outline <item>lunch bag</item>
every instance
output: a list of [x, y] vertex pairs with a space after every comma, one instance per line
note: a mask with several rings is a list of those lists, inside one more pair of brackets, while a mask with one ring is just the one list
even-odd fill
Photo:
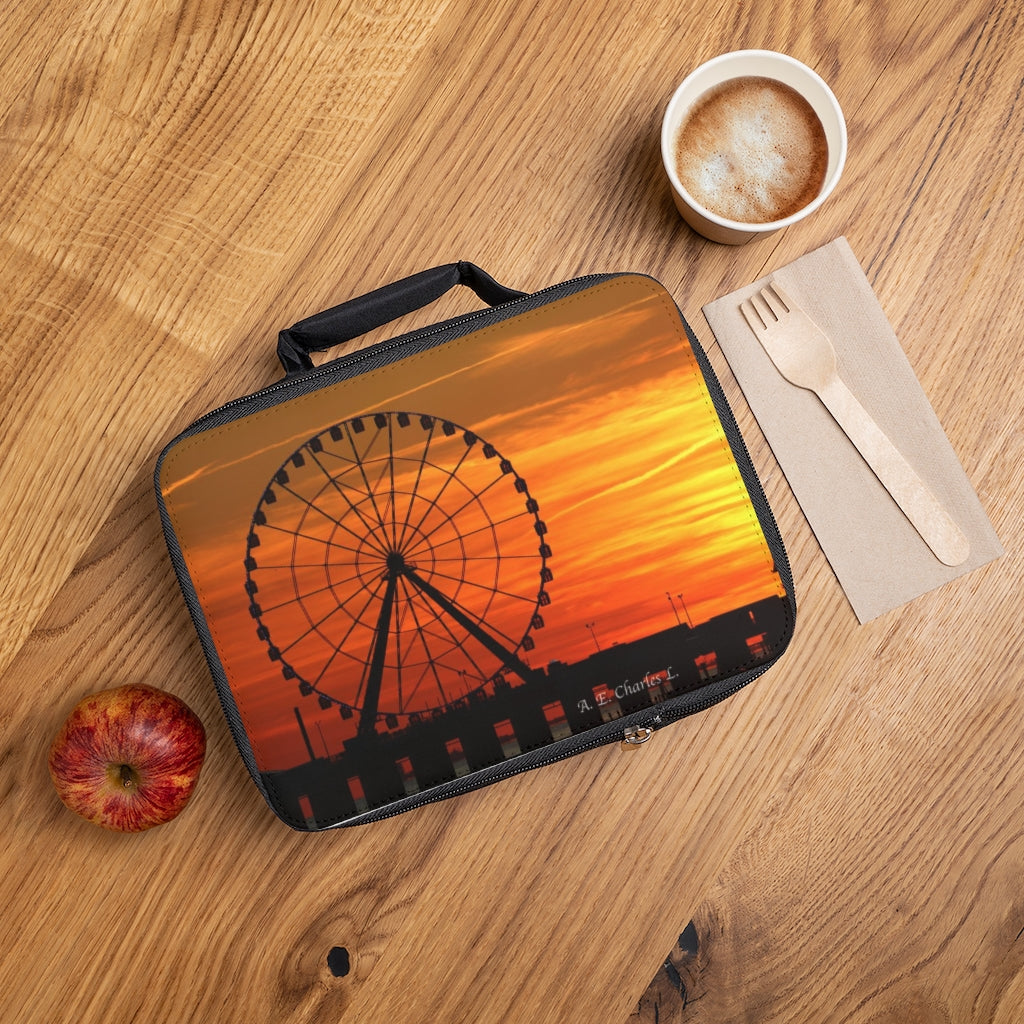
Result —
[[[418, 273], [301, 321], [279, 334], [282, 380], [204, 415], [166, 445], [155, 468], [156, 497], [169, 553], [241, 757], [270, 808], [294, 829], [311, 830], [368, 822], [481, 787], [610, 742], [641, 744], [655, 731], [732, 695], [772, 665], [791, 641], [796, 609], [790, 568], [779, 532], [711, 364], [665, 288], [645, 274], [588, 275], [528, 294], [502, 286], [472, 263], [459, 262]], [[489, 306], [314, 365], [310, 355], [359, 337], [431, 302], [458, 284], [468, 286]]]

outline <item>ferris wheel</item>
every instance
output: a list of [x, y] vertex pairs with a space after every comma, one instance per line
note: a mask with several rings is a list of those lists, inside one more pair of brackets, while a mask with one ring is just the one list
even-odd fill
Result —
[[470, 430], [445, 419], [422, 413], [382, 411], [348, 419], [308, 439], [290, 455], [269, 481], [253, 515], [246, 551], [246, 590], [258, 635], [284, 678], [326, 710], [336, 705], [344, 719], [357, 716], [360, 735], [375, 733], [381, 723], [392, 730], [466, 700], [515, 674], [526, 680], [534, 674], [527, 661], [549, 597], [551, 551], [537, 501], [508, 459]]

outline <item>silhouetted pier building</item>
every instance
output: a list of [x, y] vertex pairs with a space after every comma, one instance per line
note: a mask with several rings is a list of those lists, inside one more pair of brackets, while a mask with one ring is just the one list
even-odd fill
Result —
[[763, 662], [772, 654], [770, 638], [784, 636], [787, 610], [783, 598], [768, 598], [691, 628], [685, 623], [640, 640], [610, 647], [571, 665], [556, 661], [522, 681], [508, 673], [495, 678], [492, 693], [477, 690], [436, 711], [410, 717], [403, 728], [356, 735], [345, 742], [342, 753], [314, 760], [287, 771], [266, 773], [265, 777], [286, 799], [295, 815], [314, 821], [335, 820], [498, 763], [521, 752], [543, 747], [564, 735], [581, 732], [607, 721], [696, 689], [718, 675], [726, 675]]

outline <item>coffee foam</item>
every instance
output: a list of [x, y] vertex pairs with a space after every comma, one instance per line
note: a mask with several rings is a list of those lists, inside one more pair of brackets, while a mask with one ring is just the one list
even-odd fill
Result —
[[699, 99], [680, 128], [676, 144], [676, 171], [682, 185], [700, 205], [724, 218], [745, 223], [765, 223], [788, 217], [810, 203], [820, 192], [827, 168], [828, 148], [823, 126], [807, 100], [791, 87], [771, 78], [739, 77], [715, 87]]

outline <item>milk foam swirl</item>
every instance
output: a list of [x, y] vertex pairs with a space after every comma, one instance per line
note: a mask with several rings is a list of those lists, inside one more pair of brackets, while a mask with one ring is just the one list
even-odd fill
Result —
[[722, 217], [744, 223], [766, 223], [787, 217], [803, 208], [817, 196], [823, 186], [828, 160], [828, 146], [823, 126], [808, 101], [790, 86], [770, 78], [746, 76], [728, 80], [702, 96], [681, 125], [676, 142], [676, 170], [682, 186], [699, 204]]

